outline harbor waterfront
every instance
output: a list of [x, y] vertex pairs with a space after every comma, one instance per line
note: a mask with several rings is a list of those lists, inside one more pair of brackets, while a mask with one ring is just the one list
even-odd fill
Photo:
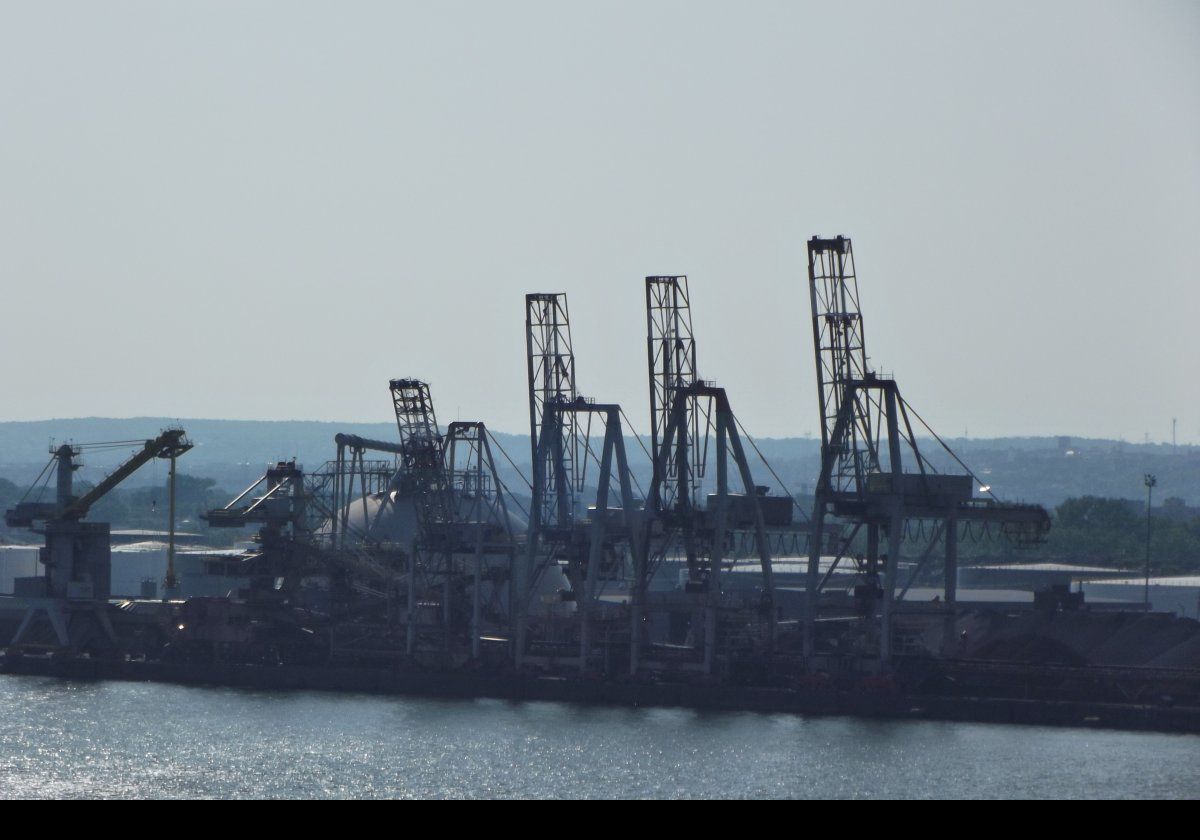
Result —
[[1051, 0], [1047, 3], [727, 0], [422, 2], [0, 1], [0, 209], [4, 384], [0, 423], [0, 800], [899, 801], [1200, 800], [1200, 394], [1195, 336], [1200, 286], [1200, 0]]
[[0, 676], [0, 797], [772, 797], [1191, 798], [1200, 797], [1200, 740], [1197, 736], [950, 722], [900, 722], [779, 714], [699, 712], [679, 709], [629, 709], [556, 703], [434, 699], [311, 692], [271, 692], [147, 683], [67, 681], [40, 677]]

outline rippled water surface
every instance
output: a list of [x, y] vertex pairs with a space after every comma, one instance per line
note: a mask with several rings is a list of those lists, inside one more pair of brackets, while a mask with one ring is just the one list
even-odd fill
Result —
[[40, 678], [0, 677], [0, 797], [633, 797], [1200, 797], [1200, 737], [957, 723], [891, 722], [754, 714], [713, 714], [671, 709], [618, 709], [486, 700], [453, 701], [304, 692], [274, 693], [127, 683], [73, 683]]

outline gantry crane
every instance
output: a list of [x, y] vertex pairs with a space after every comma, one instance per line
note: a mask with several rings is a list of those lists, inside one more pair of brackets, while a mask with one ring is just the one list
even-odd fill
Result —
[[[622, 557], [642, 554], [634, 523], [636, 503], [622, 432], [621, 410], [618, 404], [600, 404], [578, 395], [566, 295], [561, 293], [533, 293], [526, 295], [526, 329], [532, 465], [532, 500], [525, 555], [516, 580], [516, 610], [515, 657], [518, 664], [526, 662], [531, 605], [541, 577], [551, 565], [561, 565], [572, 587], [563, 597], [574, 598], [578, 619], [579, 668], [587, 670], [593, 652], [592, 633], [600, 608], [599, 600], [603, 583], [623, 576]], [[582, 505], [590, 460], [597, 463], [595, 499], [591, 505]], [[610, 509], [611, 486], [615, 481], [620, 498], [620, 509]], [[598, 457], [591, 443], [595, 426], [600, 450]]]
[[[511, 577], [515, 554], [515, 541], [483, 422], [452, 422], [444, 439], [440, 432], [428, 383], [415, 379], [393, 379], [389, 384], [400, 437], [400, 494], [413, 500], [417, 516], [417, 530], [407, 568], [407, 653], [416, 654], [422, 632], [439, 637], [444, 650], [452, 653], [455, 640], [468, 634], [471, 657], [480, 656], [485, 586], [492, 587], [488, 620], [495, 624], [508, 621], [507, 608], [499, 605], [497, 595]], [[438, 624], [418, 618], [430, 612], [439, 616]], [[469, 618], [464, 609], [467, 589], [471, 589]]]
[[[785, 527], [792, 523], [792, 499], [785, 497], [766, 498], [765, 489], [755, 485], [726, 390], [698, 378], [687, 276], [649, 276], [645, 280], [653, 474], [645, 508], [651, 546], [634, 576], [631, 670], [639, 669], [642, 628], [648, 607], [647, 585], [657, 563], [671, 550], [682, 554], [688, 567], [684, 595], [670, 604], [660, 597], [654, 607], [671, 610], [681, 609], [703, 616], [703, 634], [693, 627], [693, 638], [702, 638], [702, 669], [710, 674], [718, 646], [719, 614], [744, 614], [721, 596], [722, 572], [731, 568], [731, 540], [734, 530], [752, 530], [762, 576], [761, 601], [750, 608], [766, 623], [764, 649], [769, 650], [774, 640], [776, 619], [771, 550], [766, 524]], [[701, 499], [705, 476], [711, 465], [716, 471], [715, 492]], [[735, 469], [744, 488], [741, 496], [730, 493], [729, 467]]]
[[[944, 600], [949, 629], [955, 612], [959, 525], [966, 522], [995, 523], [1019, 543], [1037, 541], [1049, 528], [1049, 516], [1041, 506], [1004, 503], [995, 498], [974, 498], [975, 477], [964, 468], [964, 474], [938, 474], [920, 450], [911, 417], [919, 417], [902, 397], [896, 381], [869, 368], [851, 239], [845, 237], [823, 238], [814, 236], [808, 243], [808, 273], [821, 428], [821, 468], [817, 482], [807, 574], [804, 651], [809, 667], [815, 665], [815, 636], [820, 590], [832, 571], [820, 574], [821, 535], [832, 516], [866, 531], [866, 552], [863, 561], [867, 583], [857, 590], [867, 616], [878, 616], [879, 657], [882, 667], [889, 667], [893, 654], [893, 622], [905, 522], [925, 519], [938, 523], [923, 557], [928, 557], [944, 535]], [[952, 653], [952, 633], [945, 632], [944, 650]], [[886, 540], [887, 554], [880, 554], [880, 536]]]
[[[4, 515], [8, 527], [40, 528], [46, 537], [40, 560], [47, 568], [37, 587], [22, 587], [29, 591], [37, 589], [10, 645], [20, 645], [36, 616], [43, 613], [49, 619], [60, 646], [75, 647], [79, 636], [72, 624], [72, 612], [93, 615], [110, 643], [115, 641], [106, 611], [111, 586], [110, 524], [84, 521], [92, 506], [144, 465], [155, 459], [170, 460], [168, 565], [165, 577], [165, 589], [175, 589], [174, 548], [176, 459], [193, 447], [182, 429], [168, 429], [152, 440], [80, 445], [64, 444], [51, 450], [52, 457], [43, 474], [56, 467], [56, 498], [54, 502], [22, 501]], [[74, 496], [73, 475], [80, 466], [79, 457], [88, 450], [119, 448], [141, 443], [139, 449], [94, 487], [78, 497]]]

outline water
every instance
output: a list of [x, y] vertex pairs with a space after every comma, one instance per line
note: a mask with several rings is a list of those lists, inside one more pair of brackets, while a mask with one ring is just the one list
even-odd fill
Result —
[[672, 709], [620, 709], [486, 700], [452, 701], [307, 692], [277, 693], [125, 683], [73, 683], [40, 678], [0, 677], [0, 797], [1125, 797], [1200, 797], [1200, 737], [1104, 731], [929, 722], [892, 722], [755, 714], [714, 714]]

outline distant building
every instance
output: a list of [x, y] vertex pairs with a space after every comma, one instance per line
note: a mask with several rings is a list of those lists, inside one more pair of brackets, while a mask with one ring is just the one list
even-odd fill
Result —
[[1200, 518], [1200, 507], [1188, 506], [1183, 498], [1176, 497], [1167, 497], [1161, 506], [1153, 509], [1153, 516], [1175, 521], [1180, 521], [1184, 522]]
[[39, 557], [40, 547], [27, 545], [0, 545], [0, 595], [13, 594], [16, 578], [36, 576], [42, 573], [43, 569], [39, 563]]
[[[181, 546], [176, 549], [175, 566], [180, 585], [177, 596], [222, 596], [246, 587], [248, 580], [242, 572], [239, 558], [245, 553], [243, 548], [218, 549]], [[145, 540], [123, 545], [113, 545], [111, 549], [111, 594], [114, 598], [161, 597], [161, 589], [167, 566], [167, 543], [156, 540]], [[42, 577], [46, 569], [40, 562], [40, 546], [0, 545], [0, 595], [14, 594], [17, 579]]]
[[[180, 546], [176, 548], [175, 567], [179, 585], [178, 596], [223, 596], [231, 592], [236, 592], [247, 585], [247, 577], [241, 572], [238, 560], [245, 552], [240, 548], [218, 549], [189, 546]], [[160, 596], [167, 565], [167, 543], [155, 540], [151, 540], [113, 547], [111, 551], [112, 563], [111, 593], [114, 598], [150, 596]], [[153, 583], [155, 594], [151, 595], [143, 586]]]
[[1008, 589], [1035, 592], [1045, 591], [1056, 585], [1072, 585], [1081, 581], [1127, 577], [1136, 573], [1130, 570], [1059, 563], [1032, 563], [1028, 564], [998, 564], [963, 566], [959, 568], [958, 579], [960, 587]]
[[[1149, 594], [1150, 610], [1156, 612], [1173, 613], [1180, 617], [1200, 619], [1200, 576], [1180, 576], [1176, 577], [1154, 577], [1150, 579]], [[1084, 599], [1099, 598], [1144, 603], [1146, 588], [1146, 579], [1130, 577], [1112, 580], [1094, 580], [1083, 583]]]
[[[170, 533], [164, 530], [140, 529], [112, 529], [110, 533], [110, 540], [112, 545], [124, 545], [152, 540], [165, 541], [169, 539]], [[203, 535], [194, 532], [176, 531], [175, 536], [177, 541], [196, 540]]]

